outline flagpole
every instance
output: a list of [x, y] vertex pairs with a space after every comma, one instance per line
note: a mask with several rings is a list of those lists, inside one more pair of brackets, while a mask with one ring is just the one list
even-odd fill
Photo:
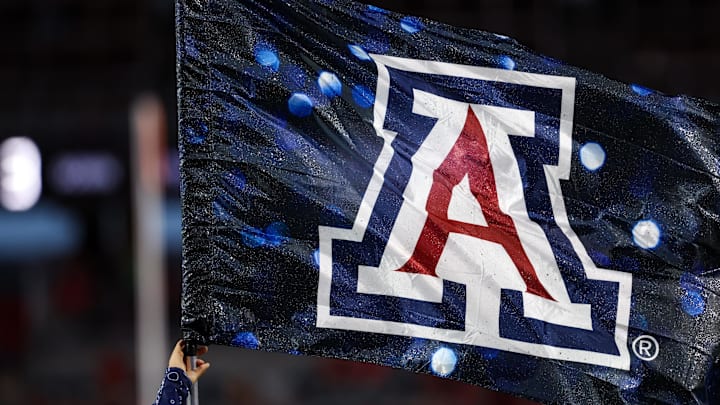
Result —
[[164, 233], [164, 176], [166, 123], [162, 102], [155, 95], [142, 95], [133, 102], [130, 115], [131, 123], [131, 142], [133, 210], [135, 287], [135, 328], [137, 404], [150, 404], [156, 395], [158, 381], [167, 362], [166, 356], [168, 344], [168, 321], [166, 291], [165, 242]]
[[[183, 349], [185, 356], [189, 358], [189, 366], [191, 370], [195, 370], [197, 367], [197, 349], [198, 345], [192, 341], [187, 341]], [[191, 386], [190, 390], [190, 394], [186, 401], [186, 405], [199, 405], [199, 379]]]

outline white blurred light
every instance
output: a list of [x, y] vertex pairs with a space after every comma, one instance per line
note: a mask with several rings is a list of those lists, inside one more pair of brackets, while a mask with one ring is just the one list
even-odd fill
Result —
[[457, 362], [457, 356], [453, 350], [445, 347], [441, 347], [437, 351], [436, 350], [432, 356], [430, 365], [433, 372], [441, 376], [447, 376], [453, 372], [456, 366]]
[[26, 137], [15, 137], [6, 139], [0, 146], [0, 203], [9, 211], [22, 211], [30, 209], [39, 199], [42, 189], [41, 157], [39, 150], [34, 142]]
[[661, 231], [658, 225], [653, 220], [644, 220], [637, 223], [632, 230], [633, 240], [636, 245], [644, 249], [653, 249], [659, 245], [661, 236]]
[[590, 142], [581, 147], [580, 152], [580, 158], [582, 163], [587, 169], [591, 171], [595, 171], [599, 169], [604, 165], [606, 158], [606, 154], [603, 148], [599, 144], [592, 142]]

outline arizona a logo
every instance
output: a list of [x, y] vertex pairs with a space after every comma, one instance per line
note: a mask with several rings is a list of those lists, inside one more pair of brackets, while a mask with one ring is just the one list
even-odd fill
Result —
[[317, 326], [416, 337], [473, 345], [556, 359], [629, 369], [630, 360], [626, 341], [632, 279], [630, 274], [596, 267], [568, 222], [560, 181], [569, 179], [572, 148], [572, 127], [575, 81], [571, 78], [373, 55], [379, 72], [373, 125], [384, 143], [351, 230], [321, 226]]

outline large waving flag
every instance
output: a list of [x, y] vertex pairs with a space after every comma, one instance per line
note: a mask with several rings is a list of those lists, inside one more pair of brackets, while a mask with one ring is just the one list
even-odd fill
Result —
[[365, 361], [463, 381], [551, 403], [720, 403], [720, 107], [698, 99], [668, 96], [637, 85], [626, 85], [533, 53], [508, 37], [446, 25], [344, 0], [180, 0], [177, 7], [178, 74], [184, 246], [183, 326], [185, 338], [200, 342]]

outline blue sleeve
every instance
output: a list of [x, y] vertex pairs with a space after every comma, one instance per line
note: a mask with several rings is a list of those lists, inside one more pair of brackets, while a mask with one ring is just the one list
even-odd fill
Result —
[[167, 369], [159, 390], [155, 401], [153, 405], [183, 405], [189, 393], [191, 382], [182, 369], [173, 367]]

